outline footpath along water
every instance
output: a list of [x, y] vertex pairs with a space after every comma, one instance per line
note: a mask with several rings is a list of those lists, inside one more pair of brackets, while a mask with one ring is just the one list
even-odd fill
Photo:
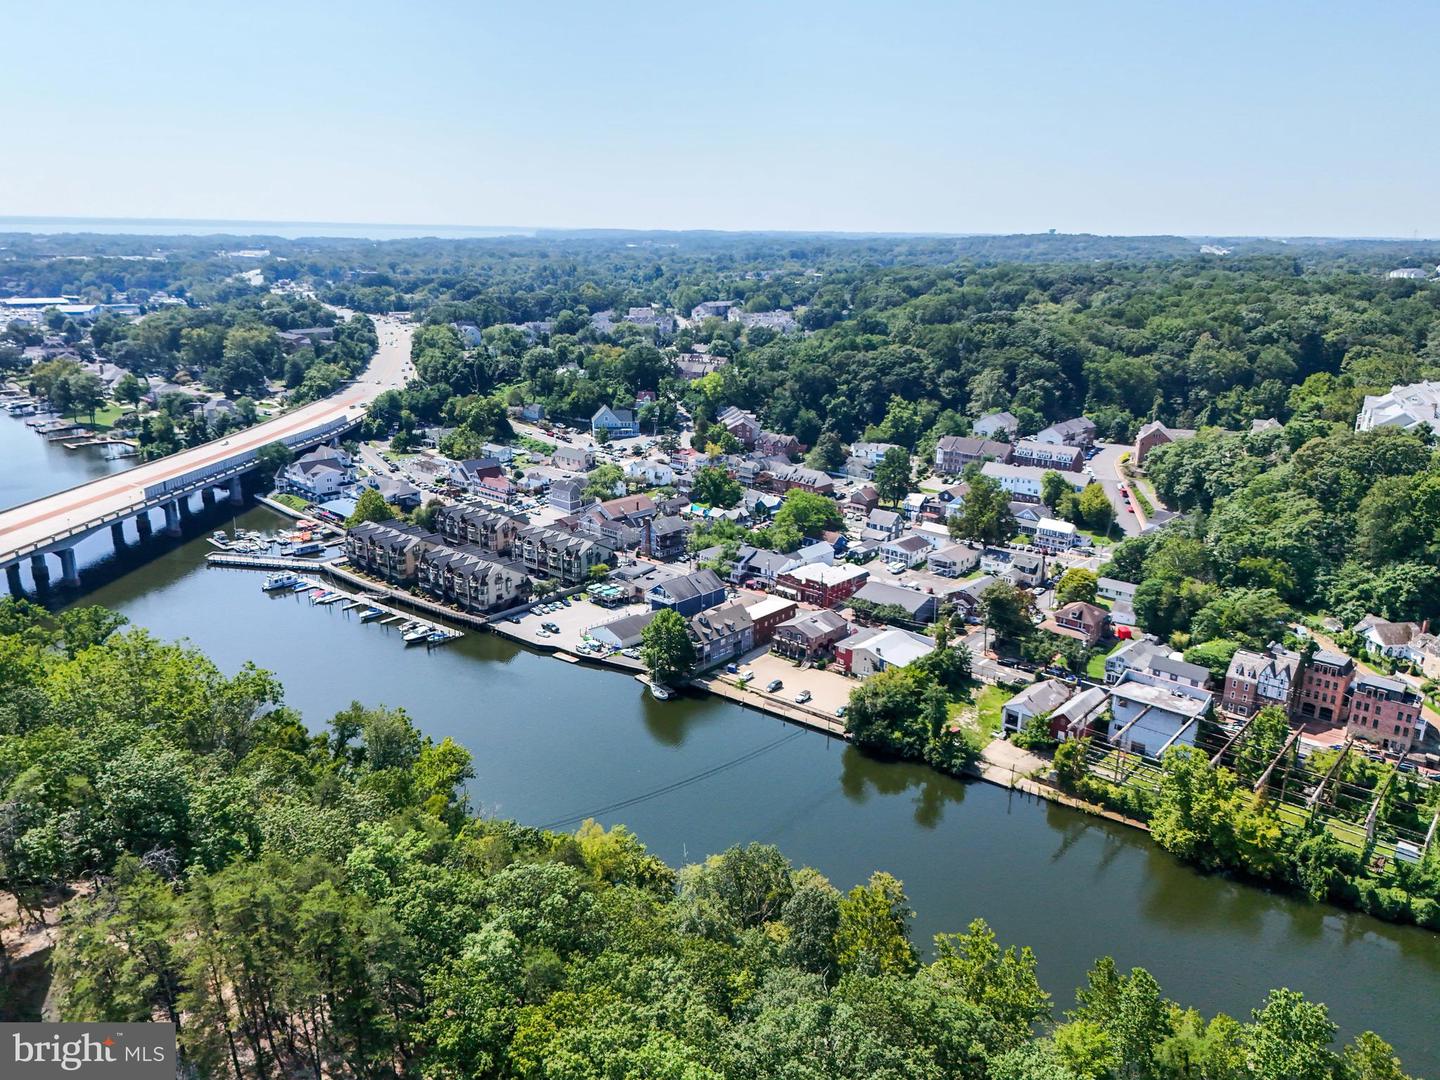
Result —
[[[1393, 1043], [1413, 1076], [1440, 1076], [1440, 934], [1384, 923], [1195, 873], [1156, 849], [1145, 834], [982, 784], [953, 781], [920, 766], [876, 762], [841, 743], [715, 698], [655, 702], [630, 676], [560, 662], [478, 631], [437, 650], [405, 649], [396, 633], [337, 609], [260, 591], [263, 574], [204, 568], [209, 522], [196, 522], [194, 539], [153, 548], [159, 556], [127, 568], [99, 566], [86, 576], [92, 587], [78, 602], [107, 604], [163, 638], [188, 637], [229, 672], [250, 659], [280, 676], [290, 702], [316, 727], [353, 699], [404, 707], [430, 737], [454, 737], [474, 754], [473, 804], [477, 811], [570, 830], [585, 816], [628, 825], [659, 855], [675, 865], [751, 839], [778, 844], [794, 862], [814, 865], [844, 889], [882, 868], [902, 878], [915, 910], [917, 943], [983, 916], [1004, 940], [1034, 946], [1043, 982], [1064, 1009], [1094, 958], [1109, 953], [1124, 967], [1144, 965], [1175, 1000], [1244, 1017], [1272, 986], [1288, 985], [1328, 1004], [1346, 1033], [1373, 1027]], [[256, 508], [239, 516], [240, 527], [262, 529], [279, 525], [278, 515]], [[4, 424], [0, 421], [0, 463], [7, 462]]]

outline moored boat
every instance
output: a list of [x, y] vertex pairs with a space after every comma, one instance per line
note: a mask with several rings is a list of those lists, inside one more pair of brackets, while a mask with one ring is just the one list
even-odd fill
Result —
[[293, 589], [299, 581], [298, 577], [291, 572], [281, 571], [267, 575], [262, 585], [262, 589], [268, 592], [289, 589]]

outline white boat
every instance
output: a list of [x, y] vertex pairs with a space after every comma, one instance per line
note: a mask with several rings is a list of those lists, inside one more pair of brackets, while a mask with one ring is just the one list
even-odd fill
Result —
[[671, 690], [652, 681], [648, 684], [651, 695], [658, 700], [663, 701], [667, 701], [673, 698], [674, 694]]
[[361, 613], [360, 618], [360, 622], [368, 622], [381, 617], [384, 613], [382, 609], [372, 607]]
[[427, 645], [431, 645], [442, 644], [450, 640], [451, 636], [445, 631], [437, 629], [429, 633], [426, 638]]
[[268, 575], [263, 581], [262, 588], [266, 592], [288, 589], [293, 589], [299, 580], [295, 574], [282, 571]]
[[431, 632], [428, 628], [420, 627], [403, 635], [403, 640], [406, 645], [414, 644], [425, 640]]

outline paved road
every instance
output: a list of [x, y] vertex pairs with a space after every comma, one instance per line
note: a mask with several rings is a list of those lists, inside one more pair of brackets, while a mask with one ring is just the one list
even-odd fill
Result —
[[1120, 490], [1121, 484], [1125, 482], [1120, 470], [1120, 457], [1132, 448], [1124, 444], [1097, 444], [1101, 451], [1088, 462], [1096, 481], [1101, 483], [1115, 510], [1117, 523], [1127, 536], [1137, 535], [1144, 527], [1144, 523], [1133, 511], [1126, 509], [1124, 498]]
[[381, 391], [402, 386], [408, 374], [411, 327], [390, 320], [376, 319], [381, 346], [361, 376], [334, 395], [221, 439], [0, 512], [0, 566], [13, 561], [17, 552], [142, 502], [146, 487], [226, 459], [342, 417], [356, 418]]

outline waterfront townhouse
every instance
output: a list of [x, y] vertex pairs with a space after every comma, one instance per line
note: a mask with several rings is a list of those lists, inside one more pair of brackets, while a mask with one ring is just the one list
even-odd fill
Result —
[[1175, 745], [1196, 746], [1200, 724], [1210, 712], [1213, 697], [1208, 691], [1177, 684], [1162, 684], [1150, 676], [1131, 671], [1126, 673], [1112, 689], [1110, 702], [1113, 724], [1108, 738], [1119, 748], [1138, 754], [1156, 757]]
[[754, 626], [751, 617], [743, 603], [738, 602], [709, 611], [703, 611], [689, 619], [688, 631], [696, 653], [695, 669], [701, 671], [741, 655], [753, 647]]
[[775, 582], [776, 591], [782, 595], [822, 608], [834, 607], [842, 603], [860, 589], [869, 580], [869, 572], [861, 566], [812, 563], [793, 568], [777, 575]]
[[1347, 734], [1377, 745], [1386, 750], [1401, 752], [1414, 749], [1423, 740], [1426, 724], [1421, 713], [1422, 699], [1418, 692], [1402, 680], [1360, 671], [1351, 682], [1346, 729]]
[[560, 528], [532, 526], [521, 530], [516, 539], [516, 553], [527, 571], [533, 575], [557, 580], [566, 585], [579, 585], [587, 580], [593, 567], [609, 563], [615, 550], [598, 541]]
[[836, 643], [849, 636], [854, 626], [835, 611], [826, 609], [801, 614], [779, 624], [775, 629], [771, 645], [773, 652], [791, 659], [803, 661], [812, 661], [826, 657], [833, 653]]
[[417, 578], [419, 557], [427, 547], [427, 542], [440, 540], [435, 534], [426, 534], [415, 526], [396, 526], [366, 521], [347, 530], [345, 542], [346, 555], [351, 564], [363, 571], [397, 584], [414, 583]]
[[1088, 450], [1093, 444], [1096, 434], [1096, 425], [1084, 416], [1061, 421], [1038, 432], [1035, 437], [1036, 441], [1081, 447]]
[[1301, 658], [1274, 645], [1263, 653], [1245, 649], [1236, 650], [1227, 670], [1221, 701], [1222, 710], [1234, 716], [1248, 718], [1260, 709], [1271, 705], [1290, 713]]
[[1322, 649], [1313, 653], [1301, 671], [1297, 688], [1292, 698], [1292, 715], [1298, 722], [1315, 721], [1325, 724], [1342, 723], [1345, 717], [1346, 702], [1356, 670], [1354, 659], [1341, 653]]
[[422, 551], [417, 562], [418, 584], [433, 596], [470, 612], [487, 613], [512, 607], [527, 599], [530, 591], [530, 580], [515, 568], [486, 560], [475, 553], [436, 545]]
[[1012, 463], [1019, 465], [1025, 465], [1064, 471], [1080, 471], [1084, 458], [1084, 453], [1081, 447], [1042, 441], [1037, 439], [1024, 439], [1013, 444]]
[[1009, 443], [963, 436], [946, 435], [937, 441], [934, 460], [936, 472], [951, 475], [961, 473], [967, 465], [973, 462], [989, 460], [1000, 462], [1010, 462], [1012, 449]]
[[482, 508], [456, 505], [443, 508], [437, 513], [435, 521], [437, 530], [448, 543], [473, 545], [484, 552], [502, 556], [510, 555], [525, 522], [509, 514]]

